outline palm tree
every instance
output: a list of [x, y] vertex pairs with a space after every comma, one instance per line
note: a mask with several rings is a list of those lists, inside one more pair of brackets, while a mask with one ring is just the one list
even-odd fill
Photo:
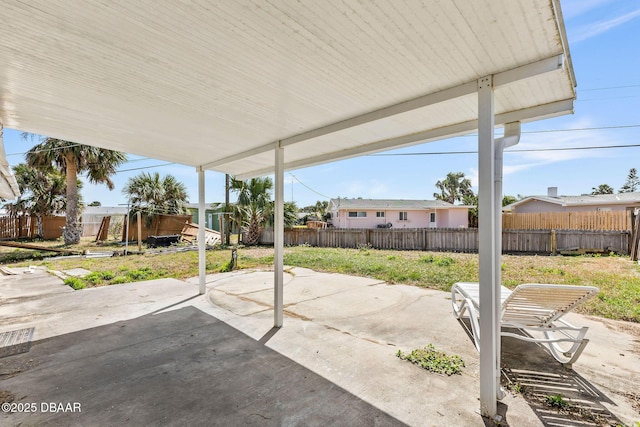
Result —
[[283, 222], [285, 228], [291, 228], [298, 223], [298, 215], [299, 209], [294, 201], [290, 201], [288, 202], [284, 202], [283, 209]]
[[245, 244], [250, 245], [255, 245], [258, 243], [263, 226], [272, 211], [271, 192], [273, 188], [273, 182], [269, 177], [261, 178], [253, 178], [245, 181], [241, 181], [232, 177], [230, 187], [231, 191], [238, 194], [237, 204], [238, 214], [243, 218], [243, 225], [245, 229]]
[[66, 182], [65, 177], [55, 170], [45, 172], [29, 167], [25, 163], [21, 163], [13, 167], [14, 174], [21, 194], [15, 202], [5, 204], [5, 208], [8, 212], [10, 216], [17, 216], [25, 214], [35, 216], [37, 221], [37, 233], [40, 238], [44, 237], [43, 220], [44, 216], [56, 214], [64, 212], [66, 205]]
[[179, 215], [187, 212], [188, 196], [186, 186], [180, 182], [173, 176], [169, 174], [161, 178], [159, 172], [151, 173], [143, 172], [136, 176], [129, 178], [122, 192], [129, 198], [132, 205], [132, 212], [141, 211], [149, 221], [154, 216], [160, 214]]
[[471, 181], [467, 178], [465, 178], [464, 173], [460, 172], [455, 173], [451, 172], [447, 174], [445, 179], [441, 181], [437, 181], [435, 185], [440, 191], [440, 193], [434, 193], [434, 197], [439, 200], [445, 201], [453, 204], [457, 201], [461, 201], [466, 196], [473, 194], [471, 187]]
[[[300, 210], [294, 201], [288, 201], [283, 203], [283, 220], [284, 228], [291, 228], [298, 223], [298, 214]], [[274, 218], [274, 213], [272, 208], [271, 213], [269, 219], [269, 223], [274, 224], [275, 223]]]
[[86, 174], [90, 182], [96, 184], [106, 184], [111, 191], [115, 186], [110, 178], [121, 164], [126, 161], [126, 154], [119, 152], [71, 142], [49, 137], [45, 137], [26, 154], [27, 165], [43, 171], [49, 171], [57, 167], [66, 177], [66, 222], [63, 234], [65, 245], [76, 244], [80, 241], [82, 229], [78, 223], [79, 209], [78, 174]]

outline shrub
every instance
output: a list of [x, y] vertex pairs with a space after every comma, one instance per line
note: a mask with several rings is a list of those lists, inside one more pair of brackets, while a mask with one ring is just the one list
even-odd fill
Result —
[[101, 275], [97, 272], [93, 272], [91, 273], [90, 273], [84, 277], [84, 280], [91, 284], [95, 286], [96, 285], [102, 281], [102, 279]]
[[86, 288], [85, 284], [82, 279], [75, 277], [69, 277], [64, 280], [64, 284], [69, 286], [75, 290], [78, 290]]
[[100, 275], [102, 279], [108, 281], [114, 278], [115, 276], [115, 274], [111, 271], [108, 270], [106, 271], [99, 272]]
[[437, 256], [429, 254], [422, 257], [419, 260], [424, 263], [433, 263], [438, 266], [449, 266], [457, 262], [452, 257], [446, 256]]
[[127, 277], [127, 276], [120, 275], [115, 277], [111, 280], [111, 284], [120, 284], [127, 283], [130, 281]]
[[443, 256], [445, 257], [439, 257], [436, 262], [436, 265], [441, 266], [449, 266], [455, 263], [455, 260], [452, 258], [448, 256]]

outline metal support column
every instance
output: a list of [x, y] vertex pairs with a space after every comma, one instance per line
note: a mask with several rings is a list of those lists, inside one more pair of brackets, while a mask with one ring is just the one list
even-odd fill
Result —
[[496, 253], [496, 221], [495, 188], [494, 184], [495, 172], [494, 106], [493, 87], [492, 77], [488, 76], [478, 80], [478, 150], [479, 188], [478, 207], [479, 219], [478, 223], [479, 231], [479, 271], [480, 329], [480, 409], [482, 415], [495, 418], [497, 414], [497, 400], [499, 392], [499, 384], [496, 380], [498, 376], [499, 356], [497, 352], [499, 336], [498, 331], [498, 312], [500, 304], [499, 284], [496, 280], [497, 276], [495, 259]]
[[279, 143], [275, 150], [275, 202], [274, 225], [274, 327], [283, 327], [283, 267], [284, 217], [284, 150]]
[[203, 295], [206, 290], [206, 255], [205, 232], [205, 170], [201, 167], [197, 167], [198, 175], [198, 197], [199, 201], [198, 214], [198, 240], [199, 264], [198, 262], [199, 270], [199, 294]]
[[495, 210], [495, 233], [494, 264], [497, 298], [496, 302], [497, 306], [497, 315], [496, 332], [497, 336], [496, 345], [496, 370], [497, 398], [501, 400], [504, 396], [504, 392], [500, 386], [500, 381], [501, 371], [500, 367], [501, 345], [500, 309], [501, 309], [500, 287], [502, 282], [501, 277], [502, 234], [502, 204], [503, 192], [502, 188], [503, 174], [503, 155], [504, 149], [515, 145], [519, 142], [521, 131], [520, 121], [504, 124], [504, 137], [496, 139], [494, 150], [495, 167], [494, 186], [494, 190], [495, 198], [494, 202]]

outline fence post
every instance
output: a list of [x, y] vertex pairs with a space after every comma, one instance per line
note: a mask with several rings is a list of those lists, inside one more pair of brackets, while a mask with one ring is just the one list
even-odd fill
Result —
[[141, 240], [142, 232], [141, 216], [141, 212], [140, 209], [137, 213], [137, 232], [138, 248], [138, 252], [142, 252], [142, 238]]
[[551, 231], [551, 253], [552, 255], [556, 255], [557, 247], [557, 240], [556, 231], [557, 230], [553, 229]]

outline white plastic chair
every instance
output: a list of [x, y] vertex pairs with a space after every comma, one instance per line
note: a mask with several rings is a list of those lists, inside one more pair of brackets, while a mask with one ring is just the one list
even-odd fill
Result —
[[[551, 284], [521, 284], [512, 291], [501, 285], [501, 310], [500, 315], [501, 335], [546, 345], [555, 359], [569, 367], [578, 359], [588, 341], [584, 337], [589, 327], [576, 327], [561, 318], [566, 314], [598, 293], [600, 289], [590, 286], [557, 285]], [[480, 351], [479, 308], [479, 283], [459, 282], [452, 286], [452, 304], [454, 316], [459, 319], [467, 312], [470, 319], [471, 327], [476, 348]], [[527, 332], [542, 332], [544, 338], [535, 337]], [[526, 332], [519, 334], [503, 330], [513, 328]]]

